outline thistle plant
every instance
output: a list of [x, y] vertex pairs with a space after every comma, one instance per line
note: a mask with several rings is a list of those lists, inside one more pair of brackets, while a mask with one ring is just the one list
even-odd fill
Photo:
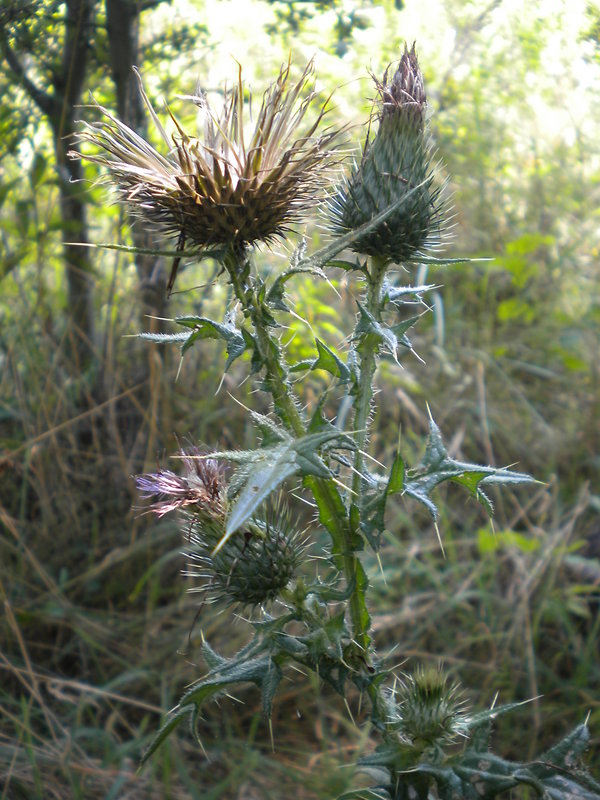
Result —
[[[246, 95], [240, 74], [217, 114], [203, 94], [188, 98], [198, 108], [201, 131], [193, 136], [170, 114], [174, 133], [168, 135], [140, 85], [141, 92], [165, 146], [162, 154], [106, 111], [80, 135], [97, 150], [87, 158], [103, 166], [122, 199], [138, 214], [176, 241], [171, 287], [181, 261], [217, 260], [230, 290], [231, 303], [220, 321], [197, 315], [175, 318], [179, 331], [171, 334], [141, 334], [152, 341], [180, 343], [183, 354], [207, 338], [221, 340], [226, 348], [225, 370], [246, 353], [245, 366], [273, 403], [269, 414], [248, 411], [261, 443], [253, 450], [205, 451], [193, 446], [178, 453], [179, 468], [138, 476], [137, 484], [151, 514], [178, 513], [194, 588], [207, 598], [224, 606], [243, 605], [255, 631], [251, 641], [233, 657], [224, 658], [202, 641], [207, 673], [193, 682], [165, 721], [141, 759], [145, 763], [182, 721], [188, 720], [196, 737], [203, 704], [241, 684], [254, 684], [260, 688], [264, 714], [269, 717], [281, 680], [295, 668], [316, 672], [324, 685], [345, 698], [357, 690], [363, 698], [376, 747], [358, 763], [374, 780], [373, 788], [348, 792], [342, 797], [375, 800], [492, 798], [521, 785], [542, 798], [600, 798], [600, 786], [578, 764], [590, 736], [584, 724], [533, 763], [511, 763], [489, 752], [492, 719], [519, 704], [472, 713], [441, 668], [420, 668], [400, 678], [377, 652], [368, 609], [369, 577], [362, 562], [365, 549], [380, 550], [388, 498], [401, 494], [420, 502], [436, 521], [435, 488], [447, 480], [461, 485], [492, 516], [489, 486], [533, 483], [527, 474], [453, 459], [433, 418], [422, 461], [410, 467], [398, 451], [389, 466], [373, 469], [368, 453], [376, 369], [383, 355], [397, 360], [414, 355], [409, 333], [420, 317], [406, 313], [421, 305], [432, 286], [400, 283], [416, 265], [457, 261], [436, 257], [448, 218], [448, 203], [427, 130], [426, 95], [414, 45], [375, 82], [376, 95], [361, 155], [345, 177], [330, 185], [331, 167], [340, 162], [341, 130], [321, 129], [327, 108], [310, 88], [311, 64], [291, 86], [289, 63], [264, 94], [254, 128], [248, 128]], [[345, 355], [316, 340], [314, 358], [290, 364], [279, 335], [293, 305], [287, 290], [297, 275], [327, 282], [329, 269], [345, 270], [362, 289]], [[292, 238], [292, 229], [318, 205], [329, 211], [330, 242], [310, 256], [299, 246], [285, 270], [267, 276], [255, 266], [263, 244]], [[319, 369], [329, 374], [331, 386], [353, 410], [337, 419], [327, 418], [325, 395], [312, 407], [304, 408], [297, 393], [298, 381]], [[311, 497], [317, 513], [312, 528], [299, 534], [279, 498], [289, 492], [291, 479]], [[309, 541], [325, 536], [329, 544], [319, 578], [308, 579]]]

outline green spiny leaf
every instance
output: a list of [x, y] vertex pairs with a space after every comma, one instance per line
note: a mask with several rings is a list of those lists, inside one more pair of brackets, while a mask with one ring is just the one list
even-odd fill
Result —
[[402, 492], [404, 488], [404, 477], [405, 471], [404, 462], [400, 454], [398, 453], [395, 458], [390, 471], [390, 475], [386, 491], [386, 496], [400, 492]]
[[469, 491], [488, 511], [492, 510], [491, 503], [480, 487], [495, 484], [519, 484], [536, 482], [532, 477], [524, 473], [514, 472], [506, 469], [490, 467], [458, 461], [449, 456], [443, 442], [440, 430], [433, 420], [430, 420], [430, 432], [424, 456], [420, 465], [405, 482], [405, 493], [426, 505], [433, 517], [437, 518], [437, 510], [430, 497], [431, 491], [442, 482], [449, 480], [465, 485]]
[[267, 718], [271, 718], [272, 708], [272, 702], [283, 677], [283, 673], [280, 667], [275, 661], [271, 660], [267, 671], [264, 676], [261, 686], [262, 698], [262, 706], [264, 714]]
[[225, 341], [228, 358], [226, 363], [225, 370], [246, 350], [247, 344], [243, 333], [238, 330], [234, 323], [234, 312], [229, 312], [222, 323], [203, 317], [193, 316], [179, 317], [175, 319], [175, 323], [194, 330], [181, 349], [183, 354], [197, 341], [203, 339], [221, 339]]
[[239, 660], [239, 654], [230, 659], [225, 666], [211, 671], [203, 678], [197, 681], [193, 685], [182, 697], [179, 704], [180, 708], [193, 705], [202, 705], [206, 700], [222, 691], [228, 685], [247, 682], [254, 683], [260, 686], [271, 665], [271, 659], [270, 654], [244, 660]]
[[172, 714], [161, 727], [148, 747], [142, 756], [140, 762], [140, 767], [152, 756], [165, 740], [193, 710], [193, 707], [180, 708], [180, 709]]
[[373, 335], [389, 349], [395, 355], [397, 344], [397, 340], [395, 335], [389, 327], [377, 321], [373, 315], [357, 300], [357, 304], [360, 313], [360, 317], [355, 330], [355, 339], [365, 335]]
[[316, 339], [318, 358], [313, 362], [311, 370], [323, 369], [340, 379], [341, 384], [347, 383], [351, 379], [351, 375], [350, 371], [344, 362], [326, 345], [318, 339]]

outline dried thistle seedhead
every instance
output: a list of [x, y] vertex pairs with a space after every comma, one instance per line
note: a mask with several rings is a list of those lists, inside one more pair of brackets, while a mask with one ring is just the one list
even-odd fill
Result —
[[225, 94], [223, 106], [219, 113], [212, 110], [205, 95], [188, 97], [198, 108], [204, 120], [200, 137], [186, 132], [173, 114], [169, 112], [176, 131], [170, 136], [166, 133], [138, 79], [143, 99], [166, 147], [161, 154], [150, 144], [100, 106], [104, 119], [87, 125], [78, 138], [103, 152], [82, 156], [107, 168], [109, 177], [131, 210], [183, 244], [188, 242], [201, 248], [226, 247], [234, 252], [256, 242], [270, 242], [287, 234], [290, 228], [311, 211], [324, 186], [324, 179], [335, 160], [334, 149], [341, 130], [332, 128], [317, 134], [326, 111], [327, 101], [322, 105], [314, 121], [301, 131], [304, 118], [317, 99], [315, 91], [306, 91], [313, 75], [313, 63], [309, 62], [297, 83], [290, 85], [290, 63], [282, 68], [277, 78], [265, 93], [253, 130], [248, 132], [245, 127], [246, 105], [240, 67], [237, 84]]

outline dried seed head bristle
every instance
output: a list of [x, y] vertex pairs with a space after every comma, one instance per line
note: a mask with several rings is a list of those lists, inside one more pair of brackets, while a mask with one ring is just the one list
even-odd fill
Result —
[[314, 66], [309, 62], [298, 81], [290, 85], [290, 63], [282, 68], [277, 78], [264, 94], [254, 128], [248, 133], [245, 129], [246, 103], [240, 68], [236, 85], [226, 93], [221, 112], [213, 112], [205, 95], [189, 97], [201, 111], [202, 129], [200, 137], [190, 135], [169, 110], [175, 131], [169, 138], [138, 79], [144, 102], [168, 150], [163, 155], [126, 125], [98, 105], [104, 119], [86, 125], [78, 139], [100, 149], [101, 153], [82, 156], [107, 168], [109, 177], [131, 210], [169, 235], [202, 248], [224, 246], [236, 249], [258, 242], [269, 243], [287, 233], [310, 210], [322, 191], [327, 170], [335, 161], [334, 154], [340, 129], [330, 129], [317, 133], [326, 112], [327, 100], [304, 132], [300, 130], [308, 111], [316, 103], [317, 95], [309, 86]]

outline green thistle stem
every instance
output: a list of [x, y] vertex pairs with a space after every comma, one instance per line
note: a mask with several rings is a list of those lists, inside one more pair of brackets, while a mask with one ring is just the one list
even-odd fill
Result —
[[[354, 587], [349, 602], [353, 638], [359, 649], [360, 660], [368, 663], [369, 634], [370, 621], [365, 602], [365, 593], [368, 583], [366, 575], [357, 555], [357, 539], [351, 525], [346, 507], [333, 481], [308, 475], [304, 480], [305, 485], [312, 493], [319, 509], [319, 519], [330, 534], [332, 541], [332, 553], [343, 572], [348, 585]], [[223, 262], [229, 274], [235, 294], [253, 325], [256, 344], [265, 369], [265, 382], [272, 395], [276, 412], [287, 429], [299, 438], [306, 434], [306, 426], [285, 377], [287, 372], [282, 365], [283, 358], [278, 344], [269, 334], [262, 305], [252, 288], [248, 271], [241, 267], [246, 256], [230, 252]]]
[[[368, 436], [369, 416], [373, 394], [373, 381], [377, 365], [377, 359], [380, 343], [374, 335], [367, 335], [359, 347], [360, 363], [360, 380], [355, 403], [354, 426], [357, 449], [354, 460], [353, 490], [359, 497], [361, 493], [361, 477], [364, 467], [364, 459], [363, 452]], [[367, 289], [366, 308], [377, 321], [381, 321], [381, 290], [387, 267], [388, 259], [374, 255], [371, 259], [371, 270], [367, 274]]]
[[[363, 658], [368, 661], [369, 646], [371, 641], [369, 630], [371, 621], [366, 604], [366, 592], [368, 588], [368, 579], [357, 552], [362, 546], [362, 535], [353, 519], [348, 532], [344, 554], [344, 571], [347, 582], [353, 585], [353, 590], [349, 600], [350, 612], [354, 640], [362, 652]], [[364, 457], [362, 453], [367, 439], [370, 407], [373, 393], [373, 379], [377, 364], [376, 360], [379, 344], [373, 336], [367, 336], [360, 348], [360, 380], [355, 405], [354, 425], [357, 448], [354, 459], [354, 471], [352, 487], [353, 498], [361, 497], [361, 476], [364, 465]], [[378, 320], [381, 315], [381, 288], [386, 271], [387, 259], [374, 256], [371, 260], [371, 270], [367, 275], [367, 310]], [[379, 699], [377, 690], [371, 687], [369, 694], [372, 703], [377, 706]]]

